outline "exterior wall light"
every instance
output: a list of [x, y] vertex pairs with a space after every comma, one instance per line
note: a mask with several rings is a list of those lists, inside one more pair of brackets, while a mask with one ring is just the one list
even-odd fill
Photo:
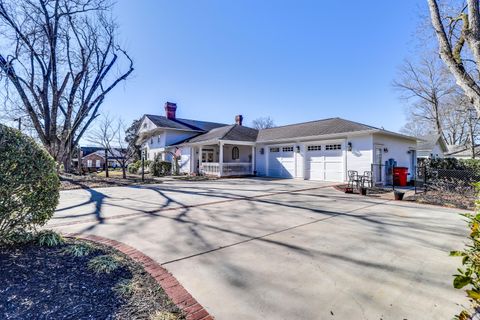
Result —
[[353, 148], [352, 145], [352, 143], [350, 142], [347, 143], [348, 149], [348, 151], [351, 152]]
[[384, 147], [386, 148], [383, 149], [384, 153], [388, 153], [389, 152], [388, 148]]

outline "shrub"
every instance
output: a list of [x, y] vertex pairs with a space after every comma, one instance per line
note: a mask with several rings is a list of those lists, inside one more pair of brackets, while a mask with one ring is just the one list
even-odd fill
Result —
[[130, 174], [135, 174], [137, 173], [139, 168], [137, 167], [135, 163], [132, 163], [128, 165], [127, 169]]
[[108, 274], [112, 272], [117, 269], [120, 265], [120, 260], [118, 257], [110, 255], [101, 255], [91, 259], [88, 264], [89, 268], [91, 268], [94, 272], [98, 274], [102, 273], [106, 273]]
[[65, 242], [63, 237], [59, 234], [51, 230], [46, 230], [39, 232], [37, 236], [36, 235], [37, 242], [40, 246], [44, 246], [51, 247], [60, 245], [64, 243]]
[[150, 164], [150, 173], [154, 176], [163, 176], [167, 175], [171, 173], [172, 165], [170, 162], [166, 161], [162, 161], [160, 156], [158, 154], [154, 161]]
[[38, 226], [44, 225], [52, 216], [58, 203], [60, 182], [56, 170], [55, 162], [47, 152], [32, 139], [22, 134], [18, 130], [12, 129], [0, 124], [0, 242], [10, 235], [19, 231], [32, 231]]
[[457, 319], [473, 319], [471, 313], [478, 315], [480, 308], [480, 183], [476, 184], [478, 195], [476, 203], [476, 214], [465, 214], [462, 216], [466, 217], [470, 231], [469, 236], [469, 244], [461, 251], [454, 251], [450, 252], [450, 256], [458, 256], [462, 257], [462, 266], [464, 267], [458, 269], [458, 274], [454, 275], [453, 286], [458, 289], [461, 289], [467, 287], [465, 290], [467, 295], [470, 299], [472, 306], [472, 310], [463, 310], [457, 317]]
[[133, 295], [139, 288], [139, 284], [135, 281], [132, 279], [122, 279], [116, 284], [114, 288], [113, 288], [116, 293], [123, 297], [127, 297]]
[[85, 243], [77, 243], [79, 244], [74, 244], [67, 247], [64, 251], [66, 253], [75, 257], [80, 257], [89, 255], [89, 254], [95, 250], [95, 249], [92, 245]]

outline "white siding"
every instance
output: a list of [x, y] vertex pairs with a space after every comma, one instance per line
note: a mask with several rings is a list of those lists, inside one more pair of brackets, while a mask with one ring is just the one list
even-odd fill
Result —
[[416, 149], [416, 141], [389, 136], [378, 134], [373, 134], [373, 145], [380, 145], [388, 150], [388, 152], [383, 152], [383, 163], [389, 159], [393, 159], [397, 162], [397, 166], [403, 167], [407, 167], [409, 174], [408, 179], [412, 178], [412, 173], [414, 169], [412, 166], [412, 154], [407, 151]]
[[[266, 155], [267, 151], [266, 150], [266, 146], [262, 144], [260, 144], [256, 146], [256, 162], [255, 164], [258, 177], [259, 176], [265, 176], [266, 174]], [[263, 154], [261, 153], [263, 148]]]
[[366, 171], [371, 171], [371, 167], [373, 155], [373, 139], [372, 135], [367, 135], [363, 136], [355, 136], [347, 138], [347, 150], [348, 148], [348, 142], [350, 142], [352, 146], [352, 151], [346, 151], [346, 170], [353, 170], [357, 171], [361, 175]]
[[180, 172], [183, 173], [190, 173], [191, 169], [191, 148], [189, 147], [182, 147], [181, 149], [180, 147], [181, 153], [181, 159], [179, 160]]
[[[305, 145], [301, 144], [295, 144], [294, 147], [296, 166], [295, 178], [304, 178], [305, 176], [305, 154], [306, 150]], [[297, 147], [299, 148], [300, 152], [297, 152]]]
[[139, 131], [139, 132], [143, 132], [155, 129], [157, 127], [151, 120], [146, 117], [145, 116], [140, 126]]

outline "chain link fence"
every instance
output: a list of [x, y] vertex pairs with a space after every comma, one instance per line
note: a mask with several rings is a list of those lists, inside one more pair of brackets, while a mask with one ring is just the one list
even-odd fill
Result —
[[475, 193], [474, 183], [480, 181], [480, 174], [473, 170], [448, 169], [436, 168], [426, 165], [428, 166], [419, 166], [416, 168], [415, 185], [415, 190], [417, 193], [424, 192], [428, 192], [429, 190], [442, 191], [467, 195], [467, 196]]

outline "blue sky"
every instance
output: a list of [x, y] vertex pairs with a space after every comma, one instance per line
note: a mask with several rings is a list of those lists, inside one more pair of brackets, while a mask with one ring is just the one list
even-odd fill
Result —
[[119, 24], [122, 42], [135, 61], [135, 73], [129, 81], [119, 87], [106, 99], [104, 110], [130, 121], [146, 113], [164, 115], [163, 106], [165, 101], [177, 102], [177, 117], [232, 123], [236, 114], [243, 114], [247, 125], [256, 117], [271, 116], [277, 125], [334, 117], [341, 117], [398, 131], [404, 123], [404, 105], [391, 85], [399, 66], [404, 59], [412, 55], [414, 33], [419, 23], [419, 10], [426, 1], [418, 0], [386, 1], [378, 0], [355, 1], [211, 0], [144, 0], [140, 1], [118, 0], [114, 12]]

